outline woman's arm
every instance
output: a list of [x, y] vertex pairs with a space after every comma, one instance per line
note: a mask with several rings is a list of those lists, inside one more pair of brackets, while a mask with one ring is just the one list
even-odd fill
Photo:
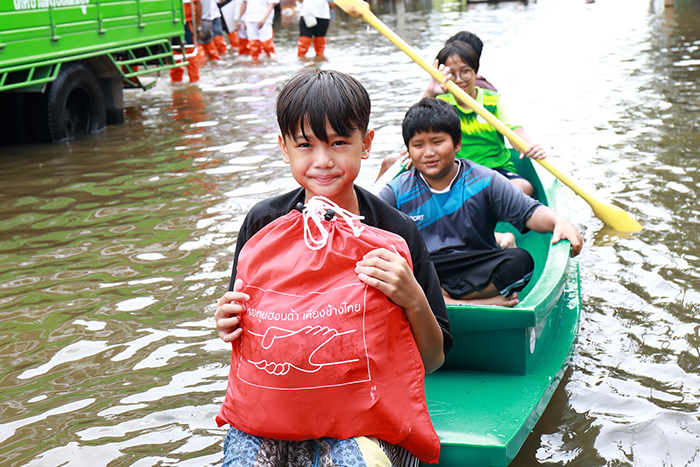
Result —
[[[523, 129], [522, 127], [518, 127], [512, 131], [522, 138], [529, 146], [528, 150], [525, 153], [521, 152], [521, 158], [526, 157], [533, 159], [543, 159], [547, 156], [544, 148], [540, 145], [532, 141], [532, 140]], [[511, 140], [511, 144], [517, 148], [517, 146]]]

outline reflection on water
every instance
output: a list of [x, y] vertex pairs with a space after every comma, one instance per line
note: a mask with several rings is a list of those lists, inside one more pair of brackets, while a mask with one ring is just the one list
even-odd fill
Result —
[[[372, 125], [377, 132], [372, 157], [364, 166], [358, 182], [369, 186], [383, 157], [401, 149], [400, 122], [405, 111], [423, 92], [426, 74], [368, 26], [343, 16], [332, 21], [327, 62], [298, 62], [295, 57], [296, 31], [292, 24], [276, 28], [279, 61], [255, 65], [231, 55], [205, 67], [200, 86], [160, 84], [147, 93], [128, 91], [126, 124], [111, 127], [94, 139], [55, 145], [0, 148], [0, 441], [0, 465], [17, 466], [217, 465], [224, 433], [213, 421], [225, 391], [229, 351], [217, 338], [211, 318], [216, 298], [226, 289], [236, 233], [246, 212], [258, 200], [296, 186], [279, 154], [273, 101], [284, 82], [302, 67], [333, 68], [353, 74], [368, 88], [373, 100]], [[700, 249], [695, 229], [699, 219], [700, 119], [700, 8], [696, 2], [677, 0], [676, 9], [664, 10], [663, 2], [544, 0], [535, 3], [469, 4], [463, 1], [401, 2], [380, 17], [430, 59], [448, 36], [464, 28], [477, 32], [486, 44], [480, 70], [521, 110], [525, 129], [549, 149], [552, 163], [601, 198], [618, 203], [646, 226], [642, 233], [624, 236], [603, 227], [583, 201], [572, 196], [576, 222], [587, 241], [581, 260], [584, 312], [574, 364], [514, 465], [700, 465], [700, 318]]]

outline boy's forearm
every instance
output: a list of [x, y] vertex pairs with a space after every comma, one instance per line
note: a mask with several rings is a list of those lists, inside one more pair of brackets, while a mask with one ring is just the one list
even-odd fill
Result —
[[415, 300], [415, 306], [406, 309], [406, 313], [411, 327], [412, 332], [421, 356], [426, 373], [431, 373], [438, 369], [444, 363], [443, 340], [442, 331], [434, 315], [426, 298], [423, 296]]
[[526, 226], [530, 229], [540, 233], [544, 233], [553, 232], [552, 243], [556, 243], [562, 239], [570, 240], [572, 248], [571, 252], [572, 256], [576, 256], [581, 252], [583, 240], [580, 233], [576, 227], [567, 219], [549, 208], [544, 206], [539, 206], [527, 221]]
[[526, 227], [531, 230], [541, 233], [548, 233], [553, 231], [557, 221], [557, 218], [561, 216], [551, 209], [545, 206], [539, 206], [530, 217], [526, 223]]

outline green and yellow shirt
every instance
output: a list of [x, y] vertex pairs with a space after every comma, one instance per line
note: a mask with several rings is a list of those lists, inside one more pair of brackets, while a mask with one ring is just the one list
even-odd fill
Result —
[[[504, 137], [490, 124], [471, 109], [461, 107], [452, 94], [443, 94], [436, 97], [451, 104], [456, 108], [461, 122], [462, 144], [461, 150], [457, 153], [457, 157], [467, 159], [492, 169], [504, 169], [515, 173], [515, 168], [510, 159], [510, 152], [505, 143]], [[474, 99], [511, 129], [515, 129], [523, 126], [511, 124], [508, 110], [501, 100], [501, 96], [496, 92], [489, 90], [475, 87], [478, 96]]]

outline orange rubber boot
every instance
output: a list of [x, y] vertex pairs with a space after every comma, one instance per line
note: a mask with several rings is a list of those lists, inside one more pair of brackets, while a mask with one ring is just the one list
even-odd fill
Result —
[[236, 31], [229, 33], [228, 36], [229, 41], [232, 48], [238, 48], [239, 46], [239, 40], [238, 35]]
[[182, 82], [184, 74], [184, 70], [183, 67], [176, 67], [178, 68], [173, 68], [169, 69], [169, 71], [172, 82], [177, 83]]
[[272, 38], [268, 40], [261, 43], [261, 47], [264, 52], [269, 56], [272, 57], [275, 55], [275, 48], [274, 43]]
[[326, 37], [324, 36], [322, 37], [315, 37], [313, 40], [314, 49], [316, 54], [316, 56], [323, 56], [325, 51], [326, 45]]
[[250, 55], [250, 42], [248, 39], [244, 39], [239, 37], [238, 40], [239, 55]]
[[204, 45], [204, 50], [205, 48], [207, 58], [214, 61], [216, 60], [220, 60], [220, 55], [214, 40], [213, 40], [208, 43]]
[[223, 36], [219, 35], [215, 36], [214, 37], [213, 42], [220, 56], [227, 52], [227, 46]]
[[305, 36], [300, 36], [297, 44], [298, 54], [298, 58], [302, 58], [306, 56], [307, 52], [310, 47], [312, 43], [312, 38]]
[[194, 83], [200, 81], [200, 76], [199, 71], [200, 65], [197, 60], [198, 57], [193, 57], [188, 60], [187, 70], [190, 83]]
[[251, 40], [250, 42], [249, 40], [250, 48], [250, 53], [252, 60], [256, 60], [257, 61], [262, 50], [262, 45], [260, 40]]
[[[137, 86], [138, 86], [138, 80], [135, 76], [131, 78], [127, 78], [127, 81]], [[130, 72], [128, 67], [124, 64], [121, 68], [122, 72], [126, 74]], [[134, 65], [131, 70], [135, 72], [138, 71], [138, 65]]]
[[198, 65], [202, 66], [206, 64], [207, 60], [207, 56], [205, 47], [203, 44], [199, 43], [197, 45], [198, 52], [196, 56], [192, 58], [189, 59], [189, 61], [197, 61]]

